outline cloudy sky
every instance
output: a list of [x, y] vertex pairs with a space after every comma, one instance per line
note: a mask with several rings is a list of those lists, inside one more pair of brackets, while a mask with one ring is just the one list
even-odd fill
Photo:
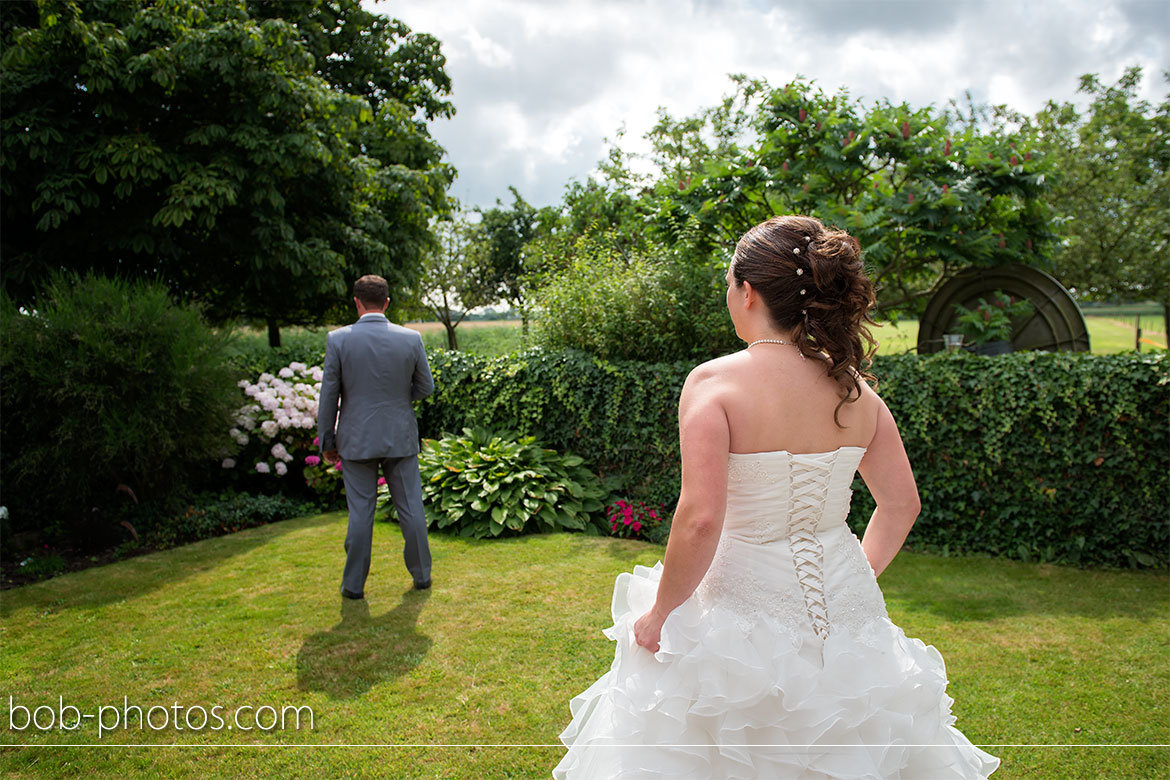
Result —
[[456, 118], [434, 123], [433, 132], [460, 173], [453, 192], [465, 206], [491, 206], [498, 197], [510, 202], [509, 184], [536, 206], [558, 202], [567, 181], [587, 178], [623, 126], [622, 149], [644, 151], [643, 135], [654, 123], [658, 106], [682, 117], [716, 103], [732, 90], [729, 73], [744, 73], [780, 86], [799, 74], [831, 93], [843, 86], [867, 103], [884, 97], [918, 107], [963, 100], [968, 90], [977, 102], [1004, 103], [1031, 114], [1051, 98], [1074, 101], [1079, 75], [1092, 72], [1112, 84], [1129, 64], [1144, 68], [1143, 98], [1159, 102], [1168, 90], [1160, 73], [1170, 67], [1170, 0], [753, 0], [366, 0], [376, 11], [402, 19], [415, 30], [434, 34], [442, 43], [452, 81]]

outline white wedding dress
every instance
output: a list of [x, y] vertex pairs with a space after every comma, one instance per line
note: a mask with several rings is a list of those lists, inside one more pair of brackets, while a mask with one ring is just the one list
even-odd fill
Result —
[[661, 778], [672, 780], [799, 779], [984, 778], [997, 768], [999, 760], [971, 744], [953, 725], [943, 659], [936, 649], [908, 637], [889, 620], [882, 595], [858, 541], [845, 522], [851, 494], [850, 487], [865, 448], [845, 447], [827, 454], [791, 454], [783, 451], [730, 455], [725, 521], [713, 562], [694, 594], [669, 615], [662, 628], [660, 651], [653, 654], [633, 643], [633, 625], [654, 603], [662, 566], [636, 568], [617, 577], [612, 602], [613, 626], [604, 633], [617, 644], [611, 669], [570, 703], [572, 720], [560, 737], [569, 750], [553, 773], [555, 780]]

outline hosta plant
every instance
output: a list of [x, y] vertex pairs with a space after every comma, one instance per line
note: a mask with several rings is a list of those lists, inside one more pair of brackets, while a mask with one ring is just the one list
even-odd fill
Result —
[[424, 440], [419, 460], [424, 500], [429, 526], [454, 531], [465, 537], [484, 538], [548, 531], [571, 530], [598, 533], [606, 490], [597, 476], [584, 466], [582, 458], [541, 447], [534, 437], [515, 438], [505, 433], [493, 433], [483, 429], [463, 429], [463, 436], [447, 436], [439, 440]]

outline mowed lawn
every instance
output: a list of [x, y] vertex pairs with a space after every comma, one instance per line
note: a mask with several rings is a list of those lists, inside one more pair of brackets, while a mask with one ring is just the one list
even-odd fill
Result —
[[[16, 778], [230, 777], [547, 778], [562, 753], [555, 739], [569, 718], [568, 701], [607, 669], [613, 646], [603, 637], [614, 576], [638, 563], [653, 565], [664, 548], [639, 542], [561, 534], [477, 542], [433, 534], [434, 589], [410, 591], [397, 527], [379, 522], [375, 531], [375, 557], [365, 602], [342, 602], [337, 594], [345, 526], [342, 512], [288, 521], [63, 576], [0, 594], [0, 672], [5, 706], [58, 705], [58, 696], [84, 713], [123, 703], [167, 707], [311, 706], [314, 727], [269, 731], [115, 729], [99, 739], [92, 719], [78, 731], [2, 731], [0, 776]], [[988, 748], [1005, 760], [998, 778], [1140, 778], [1165, 776], [1170, 757], [1165, 748], [1089, 746], [1170, 743], [1170, 578], [1166, 573], [1095, 571], [976, 558], [946, 558], [905, 553], [881, 579], [892, 617], [906, 632], [938, 647], [946, 659], [958, 725], [978, 745], [1045, 745]]]

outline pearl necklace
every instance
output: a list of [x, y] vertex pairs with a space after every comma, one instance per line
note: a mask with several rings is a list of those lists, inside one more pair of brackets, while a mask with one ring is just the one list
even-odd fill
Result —
[[[772, 343], [797, 347], [797, 344], [779, 339], [770, 339], [766, 338], [764, 339], [759, 339], [749, 343], [745, 349], [749, 349], [757, 344], [764, 343]], [[802, 351], [799, 352], [802, 360], [807, 359]]]

